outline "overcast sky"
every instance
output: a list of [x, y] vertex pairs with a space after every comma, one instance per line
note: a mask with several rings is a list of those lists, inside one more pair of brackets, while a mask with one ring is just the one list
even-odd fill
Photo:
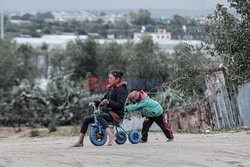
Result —
[[227, 4], [225, 0], [0, 0], [0, 9], [4, 9], [6, 11], [16, 11], [16, 10], [20, 11], [25, 10], [46, 10], [50, 11], [55, 10], [83, 10], [106, 9], [138, 9], [142, 8], [149, 9], [209, 9], [214, 8], [216, 3]]

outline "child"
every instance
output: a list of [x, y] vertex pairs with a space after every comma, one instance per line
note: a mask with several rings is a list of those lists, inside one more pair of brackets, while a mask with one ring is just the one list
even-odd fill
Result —
[[159, 127], [161, 128], [165, 135], [168, 139], [167, 141], [171, 141], [175, 138], [174, 137], [170, 128], [166, 122], [165, 117], [162, 106], [156, 101], [150, 98], [145, 92], [141, 90], [140, 92], [134, 91], [131, 92], [128, 96], [128, 100], [135, 104], [128, 105], [126, 108], [126, 112], [129, 112], [135, 110], [139, 111], [143, 115], [146, 117], [146, 118], [143, 123], [142, 134], [141, 143], [143, 143], [147, 142], [148, 137], [148, 133], [149, 129], [153, 123], [154, 122], [156, 122]]
[[[98, 120], [105, 130], [109, 138], [108, 146], [110, 146], [115, 142], [116, 138], [112, 133], [110, 128], [109, 127], [109, 123], [112, 122], [118, 122], [123, 119], [124, 115], [124, 107], [127, 97], [127, 91], [126, 84], [127, 83], [123, 82], [122, 75], [123, 77], [123, 72], [119, 70], [112, 70], [109, 74], [109, 80], [108, 78], [109, 87], [107, 92], [104, 96], [100, 101], [98, 100], [94, 102], [90, 102], [88, 106], [96, 105], [96, 106], [100, 104], [106, 107], [103, 109], [107, 112], [102, 112], [96, 116], [97, 121]], [[94, 123], [95, 119], [94, 115], [90, 115], [92, 116], [86, 116], [83, 120], [78, 141], [71, 147], [83, 147], [83, 143], [84, 137], [90, 124]]]

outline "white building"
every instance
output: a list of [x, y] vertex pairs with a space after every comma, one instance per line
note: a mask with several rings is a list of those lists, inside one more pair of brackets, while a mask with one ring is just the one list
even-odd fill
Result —
[[157, 32], [153, 33], [134, 33], [134, 37], [133, 38], [135, 42], [136, 42], [140, 41], [143, 36], [151, 36], [153, 41], [156, 42], [164, 41], [167, 40], [171, 40], [171, 34], [170, 32], [166, 32], [166, 30], [164, 29], [158, 29]]
[[104, 23], [110, 23], [108, 22], [114, 23], [120, 21], [122, 21], [124, 18], [124, 16], [120, 14], [110, 14], [112, 15], [107, 15], [100, 17], [98, 17], [104, 21]]
[[44, 35], [40, 38], [35, 38], [31, 37], [27, 38], [23, 37], [17, 37], [12, 40], [19, 44], [28, 44], [35, 48], [40, 47], [44, 44], [47, 44], [49, 48], [49, 49], [54, 48], [65, 48], [68, 42], [73, 41], [77, 39], [81, 39], [84, 40], [88, 38], [88, 36], [84, 35], [77, 36], [75, 35]]
[[[74, 35], [45, 35], [40, 38], [22, 37], [17, 37], [12, 40], [19, 44], [28, 44], [35, 48], [41, 47], [43, 44], [47, 44], [49, 49], [56, 48], [60, 48], [65, 49], [65, 46], [66, 48], [68, 42], [73, 41], [77, 39], [85, 40], [89, 37], [86, 35], [82, 35], [78, 36]], [[181, 44], [186, 43], [190, 45], [199, 45], [203, 42], [196, 40], [172, 40], [168, 38], [170, 37], [166, 35], [167, 33], [162, 32], [164, 33], [156, 33], [152, 36], [154, 43], [157, 43], [163, 51], [171, 53], [174, 51], [174, 47], [177, 45]], [[101, 44], [115, 42], [119, 44], [123, 44], [128, 42], [132, 42], [137, 43], [141, 41], [141, 37], [144, 35], [148, 35], [149, 34], [136, 33], [138, 34], [134, 40], [124, 39], [111, 39], [114, 37], [112, 36], [111, 35], [109, 39], [96, 39], [96, 42]], [[165, 36], [164, 37], [159, 39], [156, 34], [165, 34]]]
[[87, 12], [83, 11], [79, 12], [54, 12], [52, 13], [54, 17], [55, 22], [56, 21], [59, 21], [64, 22], [73, 20], [77, 21], [81, 21], [90, 20], [88, 21], [96, 20], [96, 16], [93, 15]]
[[[78, 36], [74, 35], [44, 35], [40, 38], [26, 37], [17, 37], [12, 40], [19, 44], [26, 44], [30, 45], [35, 48], [39, 48], [40, 47], [44, 45], [42, 44], [47, 44], [49, 49], [56, 48], [60, 48], [65, 49], [67, 45], [68, 42], [73, 41], [77, 39], [85, 40], [89, 37], [86, 35], [82, 35]], [[115, 42], [119, 44], [123, 44], [129, 41], [127, 40], [129, 39], [96, 39], [95, 41], [98, 43], [102, 44], [107, 43]]]

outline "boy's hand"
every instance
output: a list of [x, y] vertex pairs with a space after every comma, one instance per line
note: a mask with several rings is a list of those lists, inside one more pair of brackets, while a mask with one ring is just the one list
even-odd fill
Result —
[[124, 111], [126, 113], [128, 113], [128, 110], [125, 106]]

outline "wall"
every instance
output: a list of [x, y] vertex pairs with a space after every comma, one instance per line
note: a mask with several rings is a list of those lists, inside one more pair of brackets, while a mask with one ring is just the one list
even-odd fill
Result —
[[246, 83], [248, 84], [245, 84], [239, 88], [239, 93], [237, 99], [239, 107], [240, 115], [240, 116], [242, 120], [243, 125], [248, 125], [249, 127], [250, 123], [250, 83]]
[[170, 125], [172, 130], [177, 131], [186, 131], [195, 132], [204, 131], [212, 128], [212, 116], [210, 107], [208, 102], [206, 101], [200, 101], [200, 102], [189, 106], [185, 106], [168, 110], [166, 111], [168, 115], [168, 122]]

